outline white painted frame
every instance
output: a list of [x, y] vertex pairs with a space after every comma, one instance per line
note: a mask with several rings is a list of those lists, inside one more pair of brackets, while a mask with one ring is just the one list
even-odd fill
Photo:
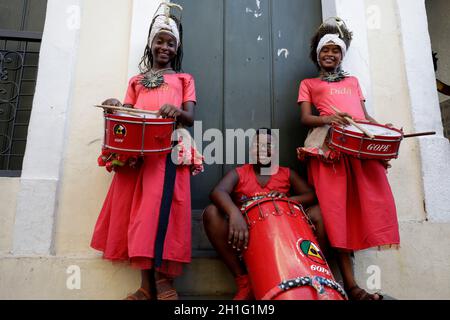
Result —
[[425, 208], [429, 221], [434, 222], [446, 223], [450, 222], [450, 143], [443, 135], [443, 128], [432, 55], [431, 39], [429, 33], [425, 0], [397, 0], [401, 36], [405, 59], [406, 72], [410, 98], [414, 130], [418, 132], [427, 131], [437, 131], [437, 136], [419, 138], [421, 165], [425, 203]]
[[69, 120], [68, 116], [72, 101], [80, 24], [81, 0], [49, 0], [47, 4], [46, 19], [41, 46], [38, 73], [32, 111], [28, 131], [28, 137], [23, 165], [20, 188], [18, 196], [14, 228], [13, 251], [14, 255], [53, 255], [54, 228], [57, 209], [58, 190], [61, 177], [64, 151]]

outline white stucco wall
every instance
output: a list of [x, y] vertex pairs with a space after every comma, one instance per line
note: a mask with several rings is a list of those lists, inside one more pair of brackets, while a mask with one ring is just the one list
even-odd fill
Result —
[[[407, 81], [405, 73], [404, 57], [402, 53], [402, 46], [399, 27], [397, 20], [397, 9], [394, 1], [388, 0], [366, 0], [366, 6], [369, 23], [367, 27], [368, 32], [370, 68], [369, 72], [372, 86], [374, 110], [372, 114], [380, 123], [391, 123], [407, 132], [414, 132]], [[426, 217], [423, 203], [424, 199], [421, 172], [419, 148], [417, 139], [405, 139], [401, 145], [399, 158], [391, 161], [392, 167], [388, 172], [388, 176], [395, 198], [398, 216], [400, 221], [424, 221]]]
[[[438, 67], [437, 78], [445, 83], [450, 84], [450, 42], [449, 38], [450, 26], [450, 20], [448, 16], [450, 12], [450, 2], [447, 0], [425, 0], [426, 7], [433, 51], [438, 52]], [[440, 94], [440, 101], [450, 100], [450, 97]]]
[[70, 113], [71, 122], [68, 131], [64, 156], [63, 174], [60, 187], [59, 206], [55, 239], [57, 255], [78, 254], [93, 254], [94, 252], [89, 246], [94, 226], [107, 192], [112, 175], [97, 166], [97, 158], [100, 154], [103, 137], [103, 114], [101, 109], [93, 108], [93, 104], [99, 104], [106, 99], [114, 97], [123, 100], [126, 91], [128, 79], [128, 65], [130, 30], [132, 11], [132, 3], [128, 1], [116, 0], [98, 0], [84, 2], [81, 20], [80, 40], [76, 67], [73, 100], [73, 107]]
[[16, 199], [20, 186], [20, 178], [0, 178], [0, 220], [0, 254], [7, 254], [11, 252], [12, 248], [13, 235], [15, 214], [16, 208]]

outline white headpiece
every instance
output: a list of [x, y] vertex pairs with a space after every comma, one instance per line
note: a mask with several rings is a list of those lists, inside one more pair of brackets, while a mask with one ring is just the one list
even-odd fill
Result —
[[339, 34], [325, 34], [327, 35], [323, 36], [319, 42], [317, 49], [317, 61], [320, 63], [319, 55], [324, 46], [325, 46], [331, 43], [340, 47], [342, 52], [342, 58], [343, 60], [347, 52], [347, 47], [345, 43], [339, 36]]
[[175, 21], [171, 18], [164, 15], [160, 15], [156, 17], [151, 30], [150, 32], [149, 41], [149, 46], [151, 46], [157, 34], [161, 32], [165, 32], [173, 36], [176, 40], [177, 44], [177, 49], [180, 45], [180, 36], [178, 27]]

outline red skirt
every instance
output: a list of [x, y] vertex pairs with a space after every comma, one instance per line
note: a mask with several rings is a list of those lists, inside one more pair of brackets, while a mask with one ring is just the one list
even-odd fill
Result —
[[[149, 269], [153, 268], [154, 249], [159, 218], [159, 213], [162, 197], [165, 171], [166, 155], [147, 155], [140, 169], [119, 168], [115, 174], [95, 227], [90, 247], [103, 252], [104, 259], [115, 261], [129, 261], [133, 267], [141, 269]], [[191, 209], [190, 186], [190, 170], [188, 166], [177, 166], [177, 173], [167, 232], [164, 244], [163, 265], [155, 270], [172, 277], [181, 275], [183, 265], [191, 261]]]
[[309, 158], [308, 172], [310, 183], [314, 185], [319, 202], [327, 235], [332, 247], [350, 250], [361, 250], [373, 247], [400, 245], [399, 229], [394, 198], [386, 174], [386, 169], [379, 160], [361, 160], [341, 153], [339, 158], [332, 163], [323, 161], [314, 157]]

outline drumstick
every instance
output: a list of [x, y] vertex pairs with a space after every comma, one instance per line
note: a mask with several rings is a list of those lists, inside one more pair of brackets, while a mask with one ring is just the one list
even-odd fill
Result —
[[[373, 134], [363, 127], [361, 126], [352, 119], [349, 117], [344, 117], [348, 122], [357, 128], [363, 133], [367, 136], [372, 139], [376, 138], [375, 137]], [[329, 106], [337, 113], [341, 113], [341, 111], [337, 108], [333, 106]]]
[[103, 105], [94, 105], [94, 107], [102, 108], [105, 109], [109, 109], [127, 112], [135, 113], [139, 113], [157, 115], [158, 113], [158, 111], [151, 111], [138, 109], [130, 108], [119, 107], [115, 106]]
[[408, 134], [403, 136], [404, 138], [408, 138], [417, 137], [423, 136], [436, 135], [436, 132], [422, 132], [420, 133]]

